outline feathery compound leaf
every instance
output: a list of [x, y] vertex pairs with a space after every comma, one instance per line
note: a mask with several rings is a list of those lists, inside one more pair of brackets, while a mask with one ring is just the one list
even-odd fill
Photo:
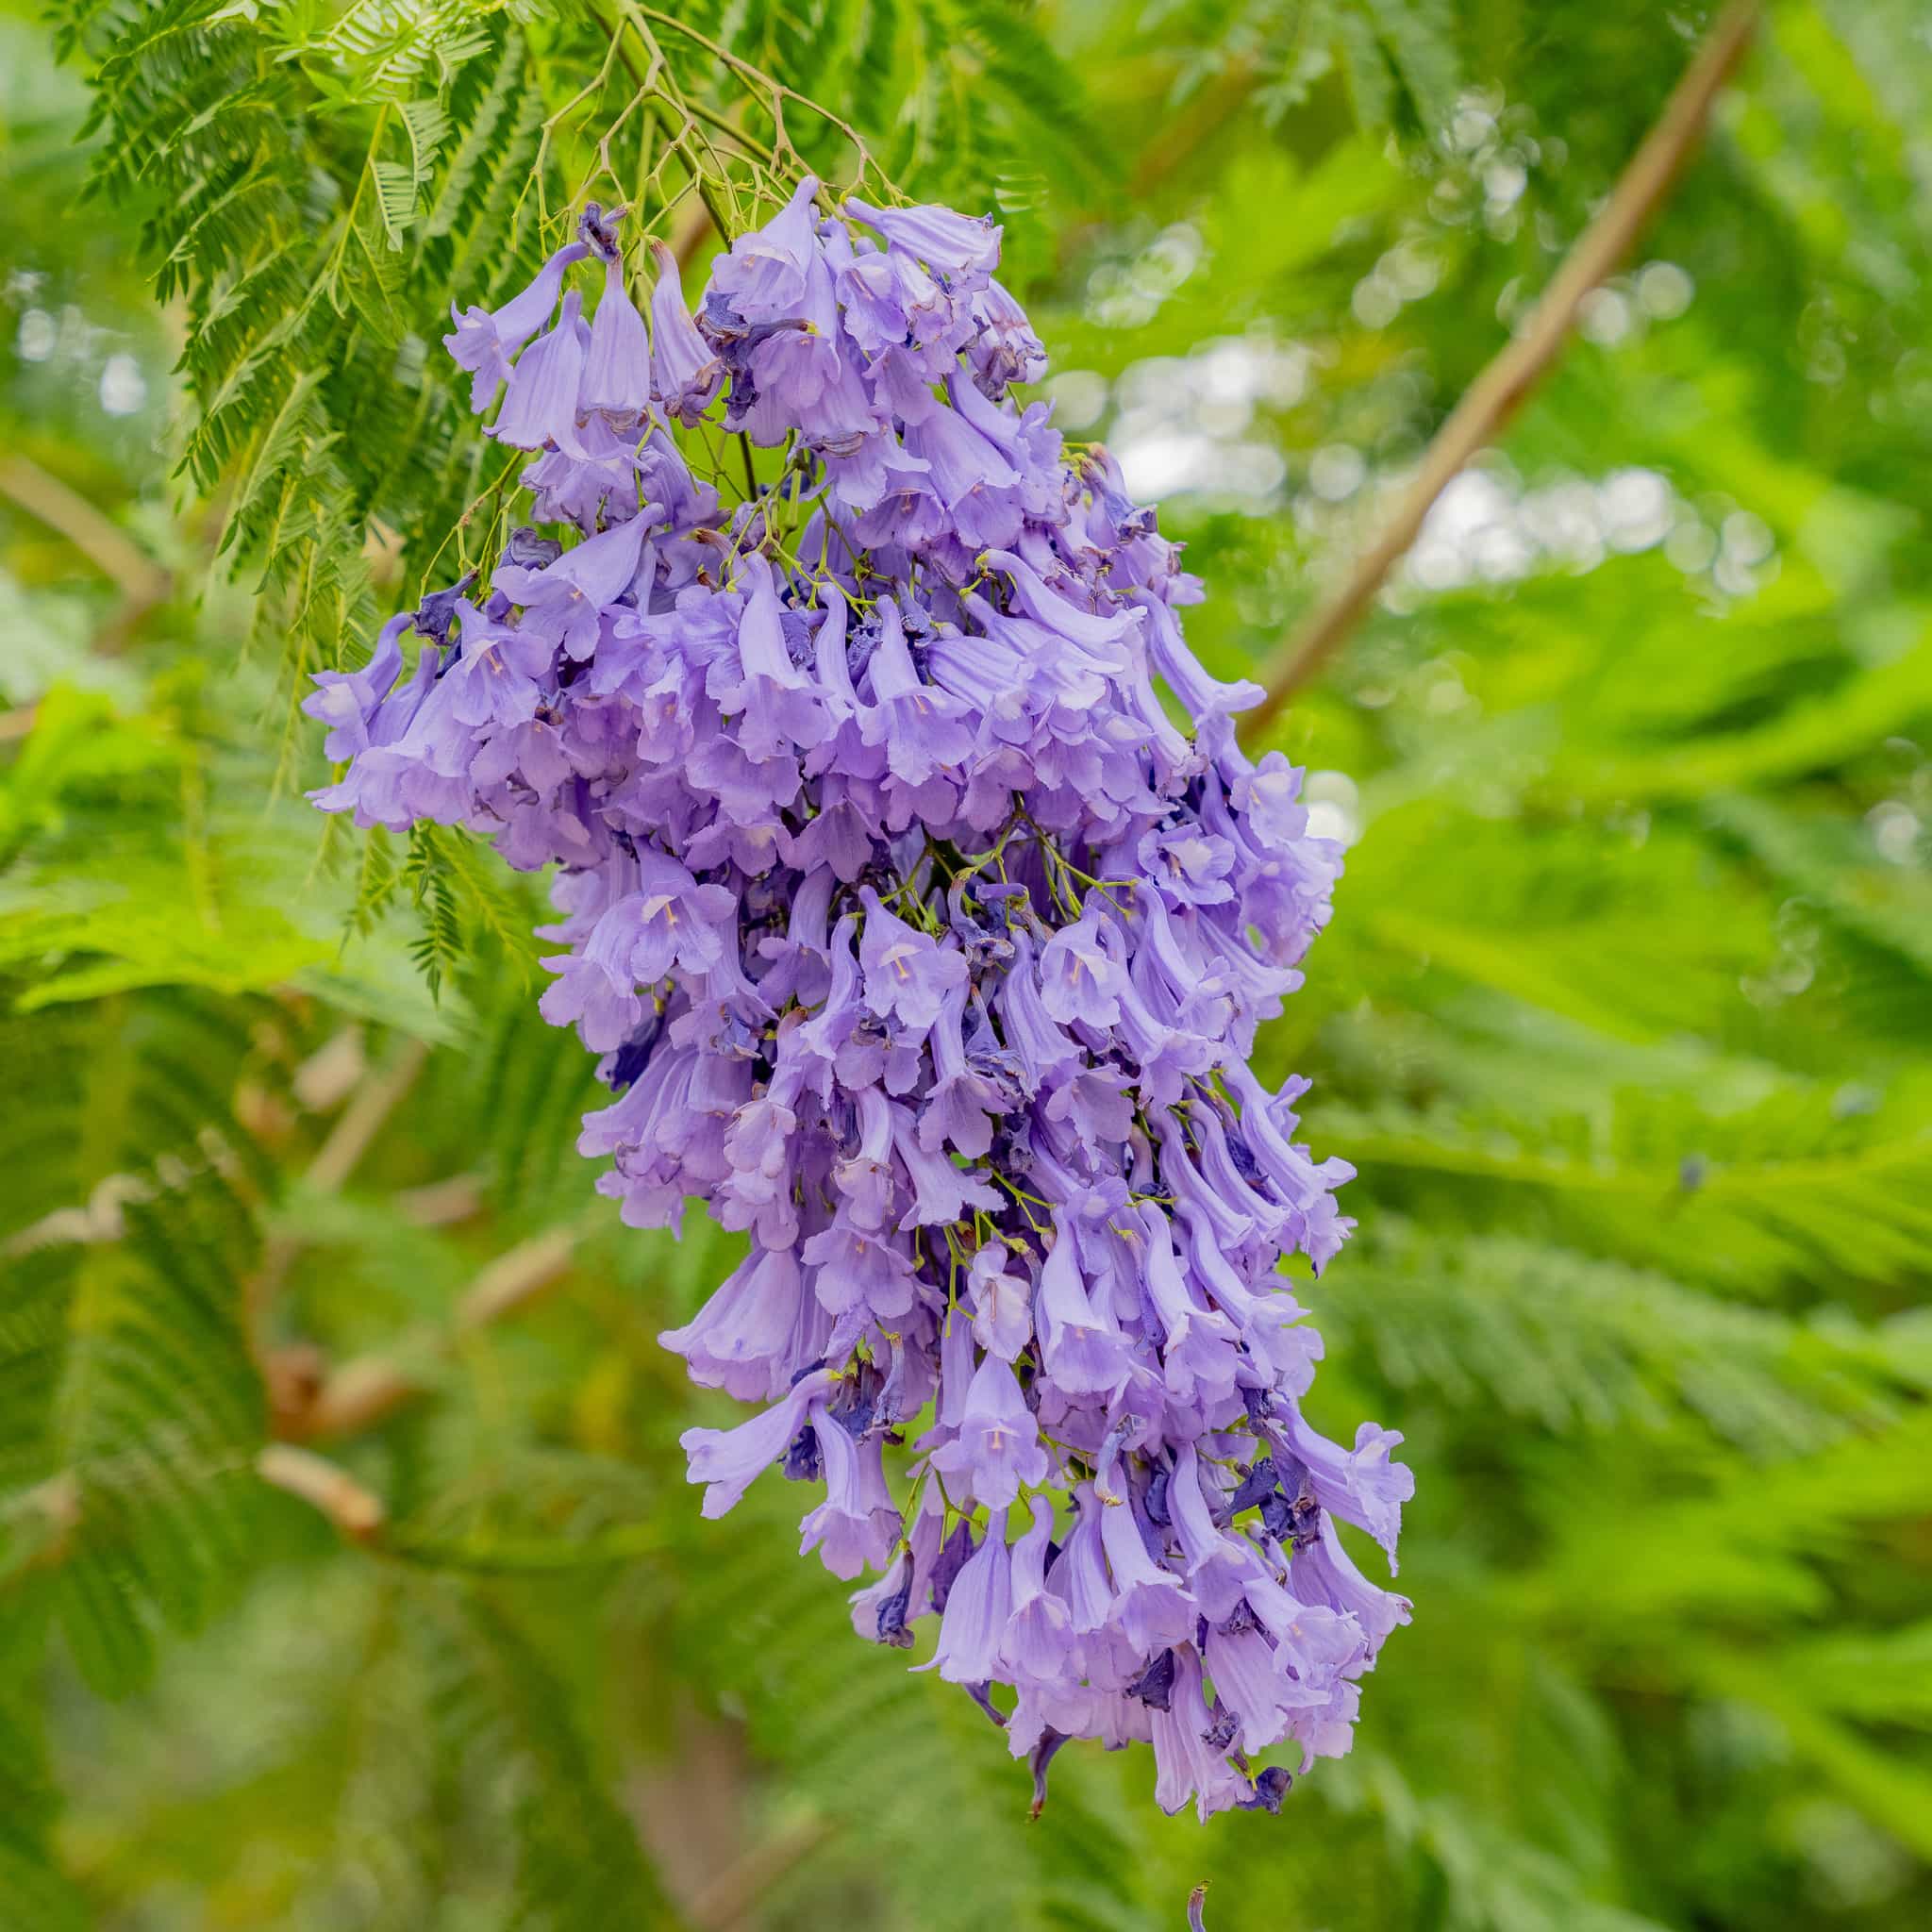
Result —
[[1545, 1244], [1499, 1237], [1457, 1241], [1382, 1219], [1374, 1237], [1352, 1259], [1339, 1291], [1323, 1298], [1324, 1329], [1374, 1361], [1387, 1380], [1422, 1401], [1461, 1406], [1485, 1398], [1553, 1430], [1659, 1427], [1687, 1411], [1753, 1454], [1791, 1454], [1834, 1440], [1853, 1427], [1881, 1424], [1928, 1386], [1928, 1365], [1910, 1333], [1836, 1323], [1805, 1324], [1764, 1310], [1729, 1306], [1667, 1277]]
[[1747, 1291], [1767, 1292], [1820, 1268], [1911, 1276], [1932, 1270], [1932, 1139], [1917, 1090], [1897, 1093], [1881, 1106], [1844, 1108], [1842, 1092], [1790, 1086], [1755, 1106], [1724, 1115], [1706, 1112], [1692, 1096], [1624, 1095], [1608, 1120], [1553, 1123], [1324, 1108], [1319, 1126], [1351, 1159], [1408, 1188], [1417, 1218], [1451, 1226], [1507, 1201], [1570, 1230], [1599, 1253], [1619, 1254]]
[[409, 166], [392, 161], [373, 160], [370, 165], [375, 192], [375, 206], [391, 247], [400, 250], [405, 233], [414, 217], [418, 178]]
[[479, 179], [487, 186], [496, 175], [506, 145], [512, 139], [520, 118], [519, 103], [525, 110], [531, 95], [526, 87], [526, 44], [520, 35], [507, 35], [495, 48], [492, 58], [474, 61], [459, 78], [451, 94], [450, 120], [458, 135], [457, 146], [438, 176], [424, 230], [432, 239], [448, 236], [461, 225], [466, 209], [473, 213]]
[[1809, 816], [1785, 811], [1765, 799], [1723, 794], [1706, 803], [1706, 813], [1720, 830], [1737, 840], [1782, 883], [1822, 908], [1836, 922], [1867, 941], [1897, 956], [1923, 973], [1932, 973], [1932, 886], [1922, 871], [1883, 862], [1874, 852], [1869, 830], [1824, 813]]
[[409, 4], [409, 0], [354, 0], [331, 27], [304, 50], [340, 58], [375, 94], [390, 95], [428, 76], [445, 83], [458, 67], [487, 45], [486, 15], [504, 9], [504, 0], [485, 0], [480, 7], [468, 0], [432, 0], [426, 5]]
[[441, 99], [432, 98], [402, 103], [397, 111], [408, 140], [413, 185], [420, 190], [428, 182], [434, 161], [450, 131], [450, 118]]
[[635, 1830], [608, 1791], [580, 1732], [563, 1688], [510, 1617], [479, 1591], [446, 1587], [411, 1593], [426, 1639], [438, 1646], [430, 1666], [440, 1680], [436, 1717], [450, 1746], [487, 1770], [495, 1791], [509, 1801], [516, 1843], [515, 1893], [508, 1923], [519, 1932], [604, 1932], [620, 1914], [644, 1914], [654, 1925], [676, 1923], [640, 1851]]
[[1378, 41], [1411, 104], [1414, 125], [1426, 134], [1447, 125], [1460, 86], [1460, 62], [1455, 41], [1453, 0], [1367, 0], [1364, 10], [1374, 23]]
[[[243, 1282], [258, 1257], [258, 1237], [245, 1192], [263, 1173], [227, 1105], [234, 1073], [250, 1050], [243, 1015], [240, 1039], [225, 1034], [219, 1008], [152, 996], [104, 1001], [50, 1022], [79, 1051], [68, 1133], [45, 1106], [36, 1147], [8, 1149], [19, 1208], [0, 1243], [0, 1305], [16, 1312], [0, 1333], [9, 1419], [0, 1468], [22, 1586], [53, 1592], [63, 1632], [87, 1676], [106, 1690], [127, 1690], [147, 1674], [158, 1627], [195, 1628], [242, 1580], [255, 1487], [250, 1457], [263, 1432], [260, 1383], [242, 1336]], [[28, 1066], [47, 1050], [47, 1019], [9, 1024]]]

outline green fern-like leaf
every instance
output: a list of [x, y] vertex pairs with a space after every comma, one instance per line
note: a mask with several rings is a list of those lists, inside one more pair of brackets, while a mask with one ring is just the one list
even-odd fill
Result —
[[1510, 1206], [1574, 1233], [1585, 1246], [1761, 1294], [1820, 1268], [1865, 1272], [1877, 1279], [1932, 1272], [1932, 1142], [1916, 1088], [1881, 1102], [1791, 1083], [1754, 1106], [1714, 1115], [1686, 1094], [1624, 1094], [1606, 1117], [1536, 1123], [1434, 1110], [1323, 1108], [1323, 1141], [1403, 1189], [1418, 1216], [1444, 1228], [1462, 1224], [1477, 1202]]
[[1458, 1406], [1486, 1400], [1551, 1430], [1662, 1427], [1687, 1412], [1757, 1456], [1797, 1454], [1890, 1418], [1927, 1386], [1932, 1364], [1913, 1325], [1805, 1323], [1767, 1310], [1728, 1305], [1656, 1273], [1589, 1257], [1550, 1244], [1500, 1237], [1456, 1241], [1394, 1223], [1386, 1215], [1323, 1285], [1319, 1320], [1331, 1344], [1364, 1354], [1412, 1400]]
[[521, 1932], [603, 1932], [617, 1915], [633, 1914], [658, 1925], [676, 1923], [641, 1851], [635, 1831], [609, 1795], [558, 1682], [531, 1641], [506, 1611], [480, 1590], [443, 1588], [420, 1591], [417, 1603], [426, 1618], [425, 1634], [440, 1646], [430, 1664], [439, 1685], [435, 1715], [447, 1751], [489, 1766], [492, 1783], [509, 1801], [517, 1857], [508, 1924]]
[[[251, 1461], [265, 1426], [260, 1384], [242, 1332], [244, 1284], [259, 1249], [252, 1194], [267, 1174], [227, 1107], [233, 1080], [252, 1044], [226, 1032], [219, 1009], [197, 1002], [116, 1000], [6, 1026], [28, 1064], [64, 1047], [79, 1057], [50, 1083], [37, 1144], [8, 1149], [20, 1183], [0, 1245], [0, 1306], [7, 1307], [0, 1377], [9, 1395], [0, 1459], [15, 1588], [51, 1592], [61, 1629], [87, 1676], [106, 1690], [126, 1690], [147, 1674], [160, 1628], [196, 1628], [243, 1578], [256, 1487]], [[52, 1104], [63, 1085], [70, 1109]]]

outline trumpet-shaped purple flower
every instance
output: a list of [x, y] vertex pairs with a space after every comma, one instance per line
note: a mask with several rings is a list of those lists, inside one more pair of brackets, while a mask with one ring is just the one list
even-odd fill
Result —
[[1151, 1555], [1132, 1503], [1122, 1502], [1102, 1508], [1099, 1519], [1101, 1540], [1112, 1578], [1114, 1594], [1108, 1621], [1117, 1621], [1123, 1635], [1136, 1650], [1146, 1652], [1182, 1640], [1192, 1628], [1199, 1612], [1183, 1580]]
[[844, 204], [848, 212], [880, 233], [893, 249], [902, 250], [940, 275], [989, 279], [998, 259], [1000, 230], [990, 217], [970, 217], [935, 204], [901, 208], [877, 208], [853, 197]]
[[597, 646], [607, 610], [629, 586], [640, 563], [644, 526], [640, 517], [594, 535], [551, 562], [535, 569], [508, 563], [499, 566], [492, 581], [499, 593], [523, 608], [522, 630], [526, 634], [565, 651], [571, 658], [588, 658]]
[[975, 1252], [967, 1273], [967, 1294], [973, 1312], [972, 1328], [976, 1342], [991, 1357], [1009, 1362], [1016, 1360], [1033, 1338], [1032, 1286], [1024, 1274], [1012, 1269], [1010, 1251], [991, 1243]]
[[1121, 930], [1091, 902], [1077, 922], [1054, 933], [1041, 958], [1041, 1002], [1049, 1017], [1064, 1025], [1084, 1023], [1098, 1027], [1111, 1026], [1121, 1019], [1120, 996], [1127, 989], [1127, 976], [1122, 959], [1124, 944]]
[[903, 620], [895, 603], [882, 604], [877, 639], [868, 668], [875, 706], [864, 716], [862, 734], [867, 743], [884, 745], [891, 773], [908, 786], [922, 786], [936, 774], [958, 767], [972, 753], [974, 738], [965, 702], [920, 678], [908, 648]]
[[809, 267], [821, 255], [812, 210], [819, 184], [809, 178], [800, 184], [787, 207], [764, 228], [735, 239], [727, 254], [713, 266], [709, 293], [729, 303], [748, 323], [768, 322], [797, 311], [804, 304]]
[[1043, 1363], [1053, 1383], [1070, 1394], [1112, 1396], [1124, 1384], [1129, 1371], [1127, 1342], [1104, 1298], [1097, 1302], [1083, 1280], [1076, 1255], [1077, 1241], [1063, 1224], [1041, 1264], [1035, 1302], [1035, 1320]]
[[859, 956], [864, 971], [866, 1005], [882, 1019], [891, 1020], [922, 1035], [937, 1022], [948, 994], [964, 987], [968, 969], [962, 953], [942, 947], [931, 935], [918, 931], [886, 908], [869, 886], [859, 894], [866, 917]]
[[857, 1441], [842, 1422], [821, 1404], [813, 1404], [808, 1414], [827, 1492], [824, 1503], [808, 1514], [802, 1525], [801, 1556], [817, 1547], [825, 1565], [835, 1574], [848, 1579], [866, 1568], [883, 1566], [898, 1535], [899, 1518], [885, 1482], [878, 1439]]
[[1040, 1483], [1046, 1475], [1047, 1458], [1034, 1417], [1027, 1408], [1008, 1362], [988, 1352], [974, 1373], [955, 1440], [933, 1451], [933, 1466], [957, 1480], [956, 1486], [990, 1508], [1003, 1509], [1017, 1499], [1021, 1487]]
[[723, 1387], [739, 1400], [769, 1400], [782, 1394], [785, 1378], [779, 1367], [795, 1327], [801, 1291], [797, 1257], [789, 1250], [768, 1251], [757, 1248], [716, 1291], [689, 1324], [658, 1334], [660, 1346], [685, 1357], [692, 1378], [706, 1386]]
[[607, 262], [605, 288], [591, 327], [576, 406], [581, 412], [600, 411], [616, 425], [627, 425], [648, 410], [652, 393], [651, 350], [647, 329], [625, 287], [621, 258]]
[[554, 446], [572, 456], [583, 457], [576, 418], [589, 332], [580, 316], [580, 295], [574, 290], [565, 294], [556, 326], [530, 344], [508, 375], [505, 397], [491, 433], [504, 442], [533, 451]]
[[[714, 262], [694, 323], [660, 246], [647, 329], [624, 279], [617, 216], [593, 208], [521, 296], [459, 317], [450, 345], [502, 442], [528, 450], [529, 517], [494, 561], [391, 621], [361, 671], [323, 673], [308, 704], [343, 772], [314, 802], [399, 830], [425, 819], [489, 836], [510, 866], [555, 872], [546, 1019], [575, 1027], [613, 1091], [578, 1140], [628, 1226], [675, 1226], [693, 1199], [747, 1240], [748, 1255], [690, 1321], [660, 1337], [698, 1384], [760, 1408], [738, 1426], [686, 1431], [690, 1474], [717, 1517], [771, 1466], [812, 1487], [802, 1546], [851, 1579], [854, 1629], [892, 1649], [934, 1638], [933, 1665], [1002, 1724], [1043, 1802], [1047, 1763], [1072, 1739], [1151, 1745], [1161, 1805], [1278, 1809], [1294, 1770], [1349, 1748], [1361, 1679], [1410, 1607], [1357, 1570], [1334, 1527], [1350, 1521], [1392, 1551], [1411, 1480], [1377, 1426], [1331, 1443], [1300, 1412], [1322, 1349], [1277, 1266], [1289, 1252], [1324, 1266], [1351, 1228], [1334, 1198], [1351, 1170], [1298, 1140], [1300, 1080], [1264, 1087], [1248, 1062], [1325, 920], [1341, 851], [1309, 833], [1297, 774], [1278, 753], [1249, 760], [1230, 722], [1254, 689], [1210, 679], [1189, 651], [1179, 614], [1201, 591], [1104, 449], [1064, 453], [1046, 406], [1008, 399], [1044, 361], [1023, 309], [996, 281], [998, 227], [945, 209], [854, 204], [833, 218], [807, 180], [777, 218]], [[751, 492], [710, 464], [718, 417], [787, 452], [780, 480]], [[604, 285], [588, 325], [570, 273], [593, 260]]]
[[664, 242], [653, 241], [650, 251], [657, 278], [651, 300], [651, 395], [666, 416], [689, 428], [701, 419], [719, 394], [726, 376], [725, 363], [699, 332], [684, 302], [677, 261]]
[[979, 328], [966, 350], [974, 383], [990, 400], [1000, 400], [1012, 383], [1039, 381], [1045, 374], [1047, 355], [1022, 308], [996, 279], [990, 278], [986, 288], [974, 297], [973, 314]]
[[500, 384], [511, 375], [511, 360], [551, 316], [557, 306], [567, 269], [591, 252], [582, 242], [573, 242], [553, 254], [534, 281], [493, 312], [475, 307], [460, 313], [451, 305], [456, 330], [442, 339], [456, 365], [473, 374], [471, 409], [479, 413], [490, 406]]
[[689, 1458], [691, 1480], [707, 1485], [701, 1512], [709, 1519], [729, 1513], [753, 1481], [784, 1455], [810, 1405], [829, 1389], [833, 1377], [829, 1370], [819, 1370], [800, 1377], [782, 1399], [758, 1416], [729, 1431], [697, 1427], [685, 1432], [679, 1440]]
[[349, 760], [371, 746], [371, 724], [394, 687], [403, 660], [398, 640], [411, 625], [408, 614], [392, 617], [383, 627], [368, 663], [356, 673], [323, 672], [316, 675], [317, 691], [302, 703], [305, 713], [329, 726], [323, 752], [331, 760]]
[[1005, 1533], [1005, 1508], [993, 1509], [984, 1538], [954, 1579], [945, 1601], [935, 1655], [927, 1668], [936, 1668], [947, 1681], [968, 1685], [981, 1685], [1000, 1674], [1004, 1639], [1012, 1612], [1011, 1559]]

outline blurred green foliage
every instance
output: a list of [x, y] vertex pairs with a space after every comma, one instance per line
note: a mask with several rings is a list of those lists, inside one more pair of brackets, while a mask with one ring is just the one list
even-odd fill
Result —
[[[1040, 1824], [1000, 1741], [964, 1698], [850, 1636], [839, 1586], [792, 1555], [785, 1494], [702, 1523], [675, 1441], [702, 1404], [653, 1341], [724, 1270], [724, 1241], [694, 1225], [681, 1245], [620, 1231], [572, 1148], [590, 1065], [534, 1013], [529, 895], [468, 846], [327, 839], [299, 798], [319, 750], [290, 708], [294, 669], [359, 653], [372, 612], [407, 595], [475, 484], [477, 454], [429, 351], [442, 302], [500, 291], [542, 238], [521, 188], [583, 165], [582, 146], [538, 158], [535, 130], [603, 58], [593, 8], [87, 2], [45, 24], [0, 9], [0, 1925], [6, 1932], [643, 1926], [1177, 1927], [1202, 1877], [1210, 1925], [1525, 1932], [1898, 1927], [1932, 1919], [1932, 582], [1922, 523], [1932, 442], [1932, 44], [1910, 0], [1790, 0], [1774, 8], [1688, 176], [1504, 445], [1451, 487], [1371, 619], [1276, 731], [1351, 857], [1335, 920], [1265, 1054], [1315, 1076], [1311, 1138], [1357, 1162], [1357, 1240], [1309, 1297], [1329, 1343], [1318, 1407], [1402, 1427], [1418, 1477], [1401, 1577], [1418, 1610], [1367, 1687], [1356, 1754], [1307, 1779], [1278, 1819], [1160, 1820], [1142, 1756], [1063, 1755]], [[1037, 13], [988, 0], [755, 1], [685, 15], [865, 125], [908, 187], [1000, 208], [1053, 350], [1061, 422], [1113, 447], [1211, 588], [1191, 633], [1217, 670], [1259, 662], [1351, 556], [1438, 422], [1550, 275], [1682, 71], [1702, 10], [1519, 0], [1064, 0]], [[255, 1472], [274, 1430], [379, 1360], [389, 1394], [323, 1450], [388, 1512], [365, 1547]], [[364, 167], [406, 164], [399, 106], [436, 99], [453, 125], [402, 199], [358, 213]]]

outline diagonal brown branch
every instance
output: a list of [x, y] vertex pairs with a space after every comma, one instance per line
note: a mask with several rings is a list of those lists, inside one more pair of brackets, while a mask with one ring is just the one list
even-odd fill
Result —
[[262, 1481], [308, 1503], [323, 1514], [347, 1541], [367, 1544], [375, 1541], [386, 1524], [387, 1512], [381, 1500], [336, 1465], [309, 1451], [285, 1443], [272, 1443], [259, 1452], [255, 1467]]
[[127, 604], [144, 610], [168, 597], [173, 583], [168, 572], [149, 557], [114, 523], [86, 499], [26, 457], [15, 453], [0, 456], [0, 493], [63, 537], [118, 587]]
[[1713, 26], [1605, 204], [1573, 247], [1524, 326], [1488, 364], [1441, 427], [1388, 522], [1353, 566], [1346, 579], [1293, 634], [1265, 681], [1266, 696], [1242, 721], [1242, 735], [1253, 741], [1333, 655], [1364, 613], [1390, 570], [1407, 552], [1435, 499], [1475, 453], [1491, 441], [1557, 358], [1582, 302], [1613, 271], [1664, 200], [1689, 156], [1715, 98], [1745, 50], [1761, 10], [1760, 0], [1731, 0]]
[[[276, 1404], [275, 1429], [285, 1439], [299, 1441], [343, 1437], [375, 1425], [424, 1391], [423, 1368], [433, 1355], [448, 1352], [461, 1338], [519, 1310], [568, 1274], [581, 1231], [566, 1226], [553, 1228], [506, 1251], [478, 1274], [459, 1300], [449, 1330], [419, 1338], [416, 1348], [358, 1357], [342, 1364], [312, 1388], [303, 1387], [308, 1366], [299, 1351], [287, 1353], [278, 1372], [286, 1398]], [[277, 1364], [271, 1360], [271, 1380], [275, 1383]], [[419, 1365], [410, 1367], [412, 1352]]]

